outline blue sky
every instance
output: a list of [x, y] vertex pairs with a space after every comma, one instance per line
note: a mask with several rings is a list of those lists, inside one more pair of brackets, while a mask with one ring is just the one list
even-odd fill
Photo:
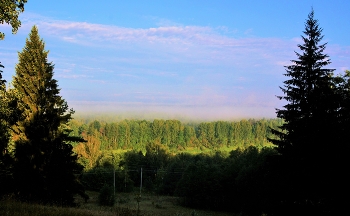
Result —
[[40, 36], [44, 39], [50, 60], [56, 65], [54, 78], [58, 80], [62, 96], [77, 113], [125, 114], [149, 115], [170, 118], [186, 118], [212, 120], [229, 120], [243, 118], [275, 118], [275, 108], [280, 108], [284, 104], [274, 96], [283, 94], [279, 88], [285, 79], [283, 66], [289, 65], [291, 60], [296, 58], [294, 51], [298, 51], [297, 44], [301, 43], [301, 36], [308, 13], [314, 8], [315, 16], [323, 30], [324, 38], [323, 42], [328, 42], [326, 53], [330, 56], [332, 63], [328, 68], [335, 68], [338, 74], [350, 68], [350, 32], [349, 28], [350, 16], [350, 1], [298, 0], [291, 1], [283, 0], [249, 1], [201, 0], [135, 1], [137, 0], [118, 1], [68, 0], [52, 1], [29, 0], [25, 7], [25, 12], [20, 15], [22, 26], [16, 35], [12, 35], [10, 26], [0, 25], [0, 31], [6, 33], [5, 41], [0, 41], [0, 60], [5, 67], [3, 75], [7, 81], [11, 81], [18, 58], [17, 52], [21, 51], [32, 26], [37, 24]]

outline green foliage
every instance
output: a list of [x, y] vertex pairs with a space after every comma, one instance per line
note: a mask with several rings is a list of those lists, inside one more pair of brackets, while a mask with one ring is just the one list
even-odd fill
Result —
[[167, 195], [174, 195], [178, 185], [178, 183], [181, 179], [185, 169], [186, 169], [190, 162], [192, 157], [194, 157], [189, 154], [181, 153], [169, 158], [169, 161], [168, 166], [160, 170], [157, 174], [157, 179], [156, 184], [158, 185], [157, 188], [157, 193]]
[[152, 122], [144, 120], [125, 120], [118, 122], [106, 123], [95, 120], [89, 123], [83, 123], [83, 121], [77, 121], [71, 124], [72, 128], [76, 128], [78, 135], [88, 134], [100, 140], [101, 144], [101, 150], [131, 149], [137, 152], [146, 152], [146, 146], [151, 143], [157, 143], [165, 147], [171, 152], [185, 152], [191, 149], [211, 149], [215, 149], [245, 147], [252, 145], [257, 145], [261, 147], [272, 145], [266, 137], [273, 137], [269, 128], [277, 128], [281, 123], [281, 119], [242, 120], [238, 122], [228, 122], [222, 121], [185, 124], [177, 120], [162, 120], [156, 119]]
[[47, 59], [48, 51], [44, 51], [44, 41], [39, 37], [38, 30], [35, 26], [32, 29], [23, 51], [19, 53], [19, 62], [16, 66], [16, 74], [13, 79], [13, 85], [18, 94], [19, 103], [23, 108], [23, 114], [25, 118], [19, 120], [13, 128], [14, 133], [15, 149], [14, 156], [15, 160], [14, 169], [14, 177], [16, 184], [16, 192], [20, 199], [34, 201], [53, 203], [65, 205], [73, 204], [75, 194], [81, 194], [85, 199], [84, 189], [76, 176], [82, 172], [83, 168], [77, 161], [77, 156], [72, 150], [71, 142], [84, 141], [82, 138], [70, 136], [70, 131], [67, 125], [74, 111], [69, 109], [67, 104], [63, 98], [59, 95], [60, 91], [57, 84], [57, 80], [53, 79], [53, 71], [54, 67], [52, 63], [48, 63]]
[[98, 198], [99, 204], [103, 206], [114, 206], [115, 202], [115, 196], [113, 191], [113, 187], [106, 185], [101, 188]]
[[[186, 206], [219, 210], [226, 210], [232, 212], [241, 212], [260, 213], [264, 210], [268, 210], [270, 205], [271, 193], [275, 195], [274, 188], [280, 178], [271, 175], [267, 175], [270, 171], [269, 158], [277, 154], [273, 148], [260, 148], [251, 146], [244, 149], [236, 149], [229, 154], [218, 152], [207, 154], [201, 154], [193, 155], [182, 153], [173, 155], [166, 151], [157, 151], [156, 145], [150, 145], [146, 153], [130, 151], [125, 153], [124, 160], [120, 161], [120, 165], [130, 182], [133, 182], [135, 187], [140, 187], [140, 169], [142, 166], [143, 178], [143, 190], [146, 189], [150, 192], [166, 195], [175, 195], [181, 197], [181, 203]], [[96, 167], [95, 170], [101, 170], [96, 176], [96, 182], [100, 185], [109, 184], [112, 172], [109, 171], [109, 181], [103, 181], [104, 176], [102, 167]], [[90, 177], [92, 170], [85, 173]]]
[[276, 153], [273, 149], [267, 148], [259, 149], [255, 147], [250, 147], [246, 149], [239, 149], [232, 151], [229, 156], [224, 155], [219, 152], [213, 155], [199, 155], [187, 157], [183, 162], [187, 165], [176, 185], [175, 194], [181, 197], [182, 204], [191, 207], [212, 209], [219, 210], [226, 210], [232, 212], [244, 212], [248, 213], [261, 214], [266, 205], [267, 196], [269, 195], [269, 190], [273, 187], [268, 183], [272, 180], [266, 177], [267, 167], [267, 159]]
[[222, 162], [223, 158], [219, 157], [215, 158], [208, 158], [205, 156], [191, 163], [185, 170], [183, 175], [177, 186], [175, 193], [179, 196], [183, 197], [185, 204], [189, 206], [198, 208], [198, 207], [202, 208], [206, 206], [208, 208], [218, 209], [219, 207], [222, 194], [223, 190], [223, 186], [221, 181], [223, 173], [221, 168]]
[[13, 143], [11, 140], [11, 127], [16, 124], [17, 121], [23, 119], [22, 110], [18, 103], [19, 101], [18, 94], [16, 94], [16, 91], [10, 89], [6, 89], [5, 83], [6, 81], [1, 79], [1, 69], [0, 72], [0, 185], [6, 185], [6, 187], [0, 187], [0, 196], [13, 192], [13, 165], [14, 161], [12, 155], [13, 157]]
[[100, 167], [96, 167], [96, 168], [90, 170], [84, 173], [82, 179], [84, 185], [87, 190], [90, 190], [97, 191], [101, 190], [104, 185], [113, 185], [113, 169], [109, 168]]
[[[102, 158], [98, 160], [97, 166], [83, 174], [84, 183], [89, 190], [99, 190], [105, 185], [113, 185], [113, 166], [116, 166], [116, 191], [124, 191], [126, 181], [127, 190], [140, 186], [140, 170], [142, 166], [143, 186], [142, 191], [146, 190], [150, 192], [165, 195], [172, 195], [179, 196], [182, 204], [191, 207], [212, 209], [219, 210], [225, 210], [238, 213], [243, 212], [248, 212], [252, 214], [259, 214], [272, 208], [271, 200], [273, 195], [279, 195], [275, 188], [281, 179], [270, 164], [269, 159], [278, 153], [272, 148], [263, 148], [251, 146], [246, 148], [239, 148], [228, 153], [218, 151], [206, 154], [203, 153], [194, 155], [184, 153], [174, 154], [170, 153], [166, 148], [158, 143], [152, 143], [146, 146], [147, 150], [145, 153], [133, 151], [122, 152], [104, 153]], [[114, 156], [117, 163], [112, 162]]]
[[[0, 153], [0, 184], [2, 184], [2, 178], [7, 179], [9, 171], [9, 167], [13, 166], [10, 164], [8, 164], [10, 160], [8, 153], [10, 134], [9, 129], [16, 121], [22, 117], [21, 111], [17, 106], [17, 98], [13, 97], [9, 97], [9, 92], [6, 91], [6, 85], [5, 87], [6, 80], [2, 80], [2, 72], [1, 68], [4, 68], [0, 61]], [[2, 0], [0, 3], [0, 24], [6, 23], [12, 25], [12, 33], [16, 33], [21, 24], [20, 20], [18, 20], [19, 13], [24, 11], [24, 5], [28, 0]], [[6, 37], [4, 33], [0, 32], [0, 40], [2, 40]], [[12, 91], [11, 94], [14, 96]], [[3, 158], [6, 157], [7, 159]]]
[[[113, 144], [104, 144], [105, 148], [116, 146], [120, 146], [120, 141], [127, 143], [122, 139], [129, 133], [123, 133], [120, 137], [120, 130], [130, 129], [130, 142], [135, 145], [135, 149], [124, 152], [113, 150], [104, 150], [103, 156], [96, 162], [96, 167], [84, 173], [84, 181], [89, 188], [96, 190], [106, 184], [112, 184], [112, 170], [104, 167], [105, 162], [121, 168], [116, 170], [116, 181], [123, 180], [116, 184], [117, 192], [119, 185], [124, 185], [125, 178], [128, 186], [140, 187], [141, 166], [142, 168], [143, 189], [159, 194], [180, 196], [183, 204], [192, 207], [227, 210], [232, 212], [251, 211], [251, 207], [256, 207], [256, 211], [260, 212], [268, 207], [261, 207], [268, 204], [267, 199], [269, 192], [273, 190], [272, 178], [266, 176], [268, 169], [266, 158], [277, 153], [273, 149], [264, 147], [268, 145], [266, 135], [273, 136], [269, 131], [270, 127], [275, 128], [282, 123], [280, 119], [263, 120], [244, 120], [237, 122], [207, 122], [196, 124], [183, 124], [174, 120], [156, 120], [152, 122], [135, 120], [124, 120], [120, 122], [110, 123], [100, 122], [101, 127], [93, 132], [101, 141], [111, 140]], [[231, 149], [240, 147], [229, 155], [215, 150], [216, 149]], [[78, 125], [74, 127], [85, 128], [94, 128], [90, 125], [95, 125], [94, 120], [90, 123]], [[194, 155], [184, 153], [187, 149], [198, 149]], [[119, 155], [116, 164], [112, 159], [109, 152]], [[179, 141], [183, 141], [182, 145], [172, 144], [172, 140]], [[178, 128], [177, 133], [171, 133], [174, 128]], [[206, 149], [210, 149], [207, 154], [201, 153]], [[139, 133], [142, 126], [145, 133]], [[204, 149], [199, 151], [198, 146]], [[85, 133], [83, 129], [80, 133]]]
[[98, 162], [96, 166], [89, 170], [86, 170], [82, 176], [82, 180], [84, 187], [88, 190], [96, 191], [100, 191], [103, 186], [108, 185], [113, 186], [115, 180], [115, 187], [116, 191], [121, 192], [128, 192], [132, 191], [134, 186], [134, 182], [130, 178], [129, 173], [125, 169], [122, 164], [123, 163], [121, 158], [123, 153], [117, 154], [113, 153], [112, 155], [107, 155], [103, 154], [101, 158]]
[[[0, 24], [2, 24], [6, 23], [11, 25], [12, 29], [12, 33], [15, 34], [20, 26], [21, 26], [21, 22], [18, 18], [19, 14], [24, 11], [24, 4], [27, 3], [27, 0], [2, 0], [0, 3]], [[5, 35], [4, 33], [0, 32], [0, 40], [4, 40]]]

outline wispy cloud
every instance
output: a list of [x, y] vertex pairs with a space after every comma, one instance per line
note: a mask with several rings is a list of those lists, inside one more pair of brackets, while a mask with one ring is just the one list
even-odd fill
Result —
[[[127, 46], [127, 49], [132, 49], [137, 43], [137, 48], [133, 49], [147, 50], [147, 53], [162, 50], [161, 54], [173, 60], [197, 62], [198, 63], [210, 63], [220, 61], [220, 63], [245, 66], [255, 60], [263, 60], [279, 66], [287, 61], [286, 60], [294, 57], [293, 51], [297, 49], [296, 44], [303, 43], [299, 37], [289, 39], [248, 37], [241, 38], [230, 37], [220, 33], [225, 32], [233, 31], [224, 26], [220, 26], [215, 28], [204, 26], [185, 26], [167, 21], [157, 23], [161, 26], [150, 28], [128, 28], [110, 25], [106, 25], [83, 22], [78, 22], [61, 20], [57, 20], [35, 14], [24, 14], [22, 25], [22, 29], [29, 29], [33, 25], [37, 25], [40, 32], [47, 36], [55, 37], [65, 42], [77, 44], [85, 46], [106, 47], [118, 49]], [[340, 58], [344, 58], [348, 59], [350, 47], [340, 47], [335, 45], [329, 46], [328, 51], [332, 54], [336, 54]], [[252, 30], [252, 29], [247, 30], [248, 36]]]
[[[249, 113], [256, 115], [274, 116], [274, 107], [280, 107], [280, 102], [274, 97], [281, 94], [278, 86], [282, 84], [284, 70], [283, 66], [291, 64], [290, 60], [296, 58], [294, 52], [297, 48], [297, 44], [303, 42], [298, 38], [283, 39], [279, 38], [262, 38], [251, 36], [253, 30], [247, 31], [245, 37], [235, 37], [235, 30], [222, 26], [215, 27], [201, 26], [186, 26], [166, 20], [156, 18], [157, 24], [152, 28], [128, 28], [111, 25], [106, 25], [83, 22], [57, 20], [33, 14], [25, 14], [20, 31], [27, 35], [30, 29], [34, 24], [38, 26], [41, 37], [53, 41], [56, 47], [54, 52], [49, 54], [56, 66], [55, 71], [63, 90], [75, 109], [85, 109], [104, 106], [111, 110], [119, 108], [127, 109], [131, 106], [138, 110], [170, 110], [176, 113], [185, 113], [203, 116], [208, 115], [219, 116]], [[343, 47], [329, 44], [326, 50], [329, 54], [334, 66], [342, 70], [349, 68], [350, 56], [350, 47]], [[14, 56], [7, 47], [2, 57]], [[63, 45], [64, 49], [58, 49]]]
[[151, 28], [128, 28], [109, 25], [105, 25], [82, 22], [77, 22], [58, 20], [34, 16], [32, 14], [32, 18], [23, 22], [23, 26], [31, 26], [35, 24], [39, 27], [40, 32], [42, 32], [46, 35], [50, 35], [70, 43], [74, 43], [86, 46], [96, 46], [109, 47], [113, 46], [119, 48], [127, 45], [131, 50], [133, 45], [137, 44], [138, 48], [156, 50], [162, 49], [168, 52], [184, 55], [191, 60], [203, 61], [201, 62], [216, 61], [232, 62], [236, 60], [236, 64], [243, 62], [248, 56], [261, 59], [274, 60], [271, 56], [277, 53], [285, 55], [284, 51], [286, 47], [292, 47], [296, 44], [294, 39], [289, 41], [283, 40], [276, 38], [255, 38], [251, 37], [245, 38], [236, 38], [225, 36], [222, 31], [229, 31], [227, 27], [221, 26], [217, 28], [213, 28], [204, 26], [192, 26], [168, 25]]
[[60, 75], [56, 76], [59, 78], [72, 79], [74, 79], [86, 78], [90, 78], [93, 76], [81, 75], [73, 74], [71, 75]]

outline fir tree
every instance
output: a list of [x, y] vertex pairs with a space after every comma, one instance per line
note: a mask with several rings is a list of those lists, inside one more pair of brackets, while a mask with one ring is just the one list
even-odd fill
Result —
[[294, 210], [301, 208], [303, 212], [307, 209], [315, 213], [315, 211], [323, 212], [331, 212], [332, 205], [336, 202], [337, 196], [335, 190], [339, 175], [336, 171], [336, 167], [342, 166], [339, 159], [343, 154], [338, 152], [343, 150], [339, 138], [339, 105], [342, 101], [342, 97], [338, 90], [333, 73], [334, 69], [329, 69], [323, 68], [331, 63], [328, 55], [324, 53], [327, 43], [320, 44], [323, 38], [322, 32], [322, 28], [319, 27], [318, 20], [314, 19], [314, 11], [312, 10], [307, 19], [305, 25], [304, 36], [302, 36], [303, 44], [298, 45], [301, 53], [295, 52], [297, 56], [297, 60], [292, 60], [292, 65], [286, 67], [286, 75], [289, 79], [284, 81], [284, 85], [281, 89], [285, 95], [277, 97], [287, 102], [283, 109], [277, 109], [277, 117], [283, 119], [285, 123], [277, 130], [271, 130], [280, 139], [270, 139], [276, 146], [277, 151], [280, 153], [281, 157], [278, 162], [285, 175], [283, 181], [283, 195], [282, 202], [290, 204]]
[[312, 11], [309, 15], [305, 25], [304, 37], [302, 36], [304, 44], [298, 46], [302, 53], [295, 52], [298, 58], [297, 60], [292, 60], [292, 65], [286, 67], [286, 76], [290, 78], [284, 82], [285, 85], [281, 89], [285, 95], [277, 97], [288, 102], [283, 109], [277, 109], [277, 117], [285, 120], [285, 124], [279, 129], [286, 132], [279, 133], [275, 131], [281, 140], [273, 142], [277, 145], [277, 149], [282, 155], [296, 156], [301, 157], [300, 153], [308, 155], [315, 150], [313, 144], [317, 135], [322, 137], [321, 131], [324, 127], [328, 128], [326, 120], [328, 115], [334, 112], [335, 107], [330, 99], [333, 95], [332, 86], [332, 74], [335, 69], [324, 69], [323, 67], [331, 63], [328, 55], [323, 53], [327, 43], [319, 45], [323, 37], [321, 34], [323, 30], [318, 26], [318, 21], [314, 19], [314, 12]]
[[20, 98], [20, 102], [24, 107], [24, 113], [25, 119], [18, 122], [14, 129], [16, 137], [15, 140], [15, 176], [18, 193], [21, 199], [62, 204], [72, 204], [74, 194], [80, 194], [84, 196], [84, 190], [75, 175], [82, 173], [83, 167], [77, 163], [77, 155], [73, 154], [71, 142], [83, 140], [69, 135], [68, 122], [72, 118], [73, 110], [68, 108], [66, 101], [59, 95], [60, 91], [58, 87], [57, 80], [53, 79], [54, 71], [54, 65], [47, 61], [48, 51], [45, 51], [45, 45], [43, 41], [39, 36], [37, 27], [33, 26], [25, 45], [24, 49], [19, 54], [19, 62], [16, 66], [16, 74], [13, 79], [13, 86], [19, 92]]

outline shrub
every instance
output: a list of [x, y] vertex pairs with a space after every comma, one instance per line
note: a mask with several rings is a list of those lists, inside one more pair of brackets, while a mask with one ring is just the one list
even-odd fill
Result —
[[115, 196], [113, 191], [113, 187], [109, 186], [110, 185], [106, 185], [101, 188], [100, 193], [98, 199], [100, 205], [105, 206], [113, 206], [115, 203]]

